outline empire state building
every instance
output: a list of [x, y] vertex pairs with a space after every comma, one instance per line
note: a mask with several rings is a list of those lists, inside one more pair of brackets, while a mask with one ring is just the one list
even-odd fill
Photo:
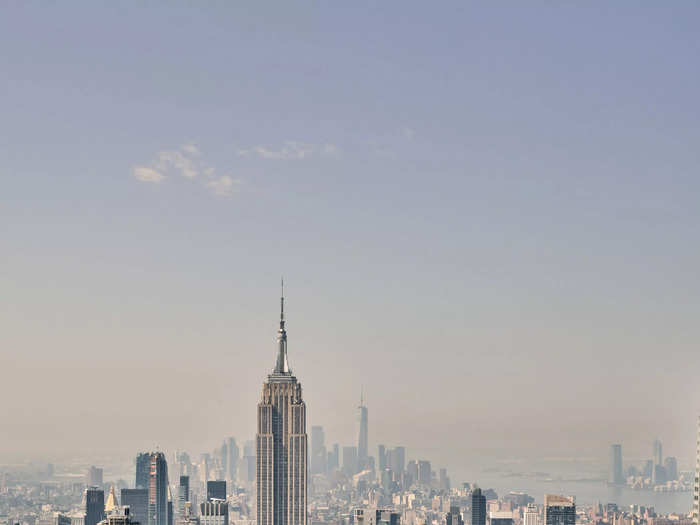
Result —
[[289, 367], [287, 353], [287, 337], [284, 318], [284, 296], [281, 297], [280, 327], [278, 331], [278, 352], [276, 366], [263, 386], [261, 400], [258, 405], [256, 442], [257, 452], [257, 525], [307, 525], [307, 456], [306, 407], [302, 397], [302, 388]]

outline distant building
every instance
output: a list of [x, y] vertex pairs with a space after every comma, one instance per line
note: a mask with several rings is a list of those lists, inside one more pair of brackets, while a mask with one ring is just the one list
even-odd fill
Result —
[[388, 466], [396, 475], [400, 477], [405, 470], [405, 447], [399, 446], [392, 449], [388, 452]]
[[150, 464], [148, 482], [148, 520], [147, 525], [169, 525], [169, 515], [173, 513], [168, 513], [168, 486], [169, 488], [167, 462], [165, 456], [162, 452], [154, 452], [150, 454]]
[[355, 509], [353, 512], [353, 520], [355, 525], [400, 525], [401, 515], [397, 512], [392, 510], [378, 509]]
[[418, 482], [422, 485], [426, 486], [430, 486], [432, 477], [431, 463], [426, 460], [419, 460], [418, 463]]
[[663, 463], [662, 444], [660, 440], [656, 439], [652, 444], [652, 456], [653, 464], [654, 466], [658, 465], [662, 467]]
[[524, 513], [523, 525], [539, 525], [539, 513], [537, 507], [534, 503], [529, 503]]
[[678, 481], [678, 473], [677, 458], [669, 456], [665, 458], [664, 462], [664, 466], [666, 473], [667, 481]]
[[464, 522], [460, 510], [459, 506], [450, 506], [450, 510], [446, 516], [446, 525], [464, 525]]
[[451, 484], [450, 479], [447, 473], [447, 469], [442, 467], [439, 471], [439, 479], [440, 489], [447, 491], [451, 490]]
[[486, 525], [486, 499], [480, 488], [475, 488], [472, 492], [471, 498], [472, 500], [472, 510], [471, 525]]
[[150, 453], [139, 453], [135, 460], [135, 488], [148, 489], [149, 483], [150, 457]]
[[226, 500], [226, 480], [216, 480], [214, 481], [207, 481], [207, 500]]
[[188, 475], [183, 475], [179, 477], [178, 494], [178, 516], [183, 519], [185, 515], [185, 507], [186, 503], [190, 501], [190, 479]]
[[338, 470], [340, 467], [340, 458], [339, 443], [334, 443], [332, 449], [328, 454], [328, 473]]
[[311, 470], [312, 474], [322, 474], [326, 473], [328, 466], [327, 455], [324, 432], [322, 426], [312, 426], [311, 431]]
[[489, 516], [490, 525], [513, 525], [513, 515], [512, 511], [497, 511], [495, 512], [491, 512]]
[[378, 447], [377, 464], [378, 468], [378, 472], [383, 472], [387, 468], [386, 453], [386, 449], [383, 444], [379, 444]]
[[611, 484], [619, 485], [624, 483], [622, 468], [622, 448], [621, 444], [612, 444], [610, 451], [609, 476], [608, 482]]
[[544, 520], [543, 525], [575, 525], [576, 521], [576, 514], [575, 501], [573, 497], [567, 497], [563, 496], [546, 494], [544, 501]]
[[229, 436], [227, 449], [228, 453], [228, 459], [227, 463], [228, 469], [228, 476], [231, 481], [234, 482], [237, 480], [237, 476], [239, 464], [240, 452], [235, 439]]
[[121, 504], [124, 506], [129, 506], [129, 511], [131, 523], [138, 523], [141, 525], [148, 525], [148, 490], [144, 488], [130, 489], [124, 488], [126, 489], [121, 489]]
[[129, 507], [123, 506], [125, 507], [116, 507], [112, 509], [106, 516], [105, 520], [101, 521], [99, 525], [132, 525], [135, 523], [131, 519], [130, 511]]
[[694, 488], [693, 519], [693, 525], [700, 525], [700, 417], [698, 417], [697, 443], [696, 456], [696, 467]]
[[201, 504], [200, 507], [200, 514], [199, 519], [200, 525], [228, 525], [229, 521], [228, 510], [228, 505], [226, 501], [214, 499]]
[[363, 395], [361, 394], [360, 404], [358, 408], [359, 414], [359, 430], [357, 452], [358, 450], [358, 472], [368, 468], [368, 410], [364, 403]]
[[94, 466], [90, 466], [86, 474], [86, 485], [89, 487], [93, 486], [94, 487], [103, 488], [103, 469]]
[[105, 510], [104, 491], [95, 487], [90, 487], [85, 490], [83, 502], [85, 511], [85, 525], [96, 525], [105, 518]]
[[342, 470], [345, 475], [352, 476], [358, 472], [358, 452], [357, 447], [353, 446], [344, 446], [343, 449], [343, 461]]

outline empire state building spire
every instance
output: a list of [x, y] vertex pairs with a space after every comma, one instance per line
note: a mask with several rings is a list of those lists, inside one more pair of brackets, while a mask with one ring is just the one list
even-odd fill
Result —
[[279, 374], [290, 375], [291, 371], [288, 363], [287, 352], [287, 336], [285, 328], [284, 311], [284, 284], [282, 279], [281, 286], [281, 303], [280, 326], [277, 337], [278, 345], [278, 355], [276, 365], [274, 370], [274, 374]]

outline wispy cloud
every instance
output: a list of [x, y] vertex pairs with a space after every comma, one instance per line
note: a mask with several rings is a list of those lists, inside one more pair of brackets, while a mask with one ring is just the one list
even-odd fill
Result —
[[155, 156], [154, 161], [146, 165], [138, 165], [133, 167], [132, 174], [138, 181], [152, 183], [159, 183], [170, 177], [180, 177], [194, 181], [198, 181], [204, 186], [216, 194], [224, 196], [231, 194], [241, 183], [241, 179], [235, 179], [228, 175], [218, 176], [215, 168], [205, 163], [201, 157], [201, 151], [195, 143], [186, 143], [177, 149], [160, 151]]
[[143, 166], [137, 166], [133, 168], [133, 176], [137, 179], [142, 182], [158, 183], [165, 179], [165, 175], [156, 170], [149, 167]]
[[237, 154], [240, 156], [256, 156], [263, 159], [284, 160], [300, 160], [307, 159], [313, 156], [333, 156], [340, 153], [340, 149], [335, 144], [316, 144], [287, 140], [278, 148], [271, 148], [260, 145], [245, 149], [238, 150]]
[[225, 196], [229, 195], [236, 190], [241, 183], [241, 179], [234, 179], [227, 175], [222, 175], [224, 176], [217, 177], [207, 182], [206, 184], [215, 194]]

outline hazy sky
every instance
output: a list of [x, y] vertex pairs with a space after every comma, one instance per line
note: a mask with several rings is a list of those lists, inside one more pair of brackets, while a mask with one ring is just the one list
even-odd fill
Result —
[[204, 451], [228, 435], [252, 438], [261, 386], [274, 364], [280, 275], [286, 278], [290, 363], [303, 385], [311, 424], [323, 424], [330, 442], [354, 440], [361, 384], [370, 408], [370, 446], [405, 444], [410, 455], [465, 463], [483, 457], [606, 456], [609, 442], [623, 441], [626, 456], [649, 456], [653, 438], [662, 438], [666, 451], [688, 459], [695, 450], [695, 421], [700, 408], [700, 242], [700, 70], [700, 6], [695, 2], [636, 2], [490, 3], [325, 2], [169, 7], [152, 3], [7, 3], [0, 17], [0, 397], [0, 457], [125, 453], [156, 446]]

